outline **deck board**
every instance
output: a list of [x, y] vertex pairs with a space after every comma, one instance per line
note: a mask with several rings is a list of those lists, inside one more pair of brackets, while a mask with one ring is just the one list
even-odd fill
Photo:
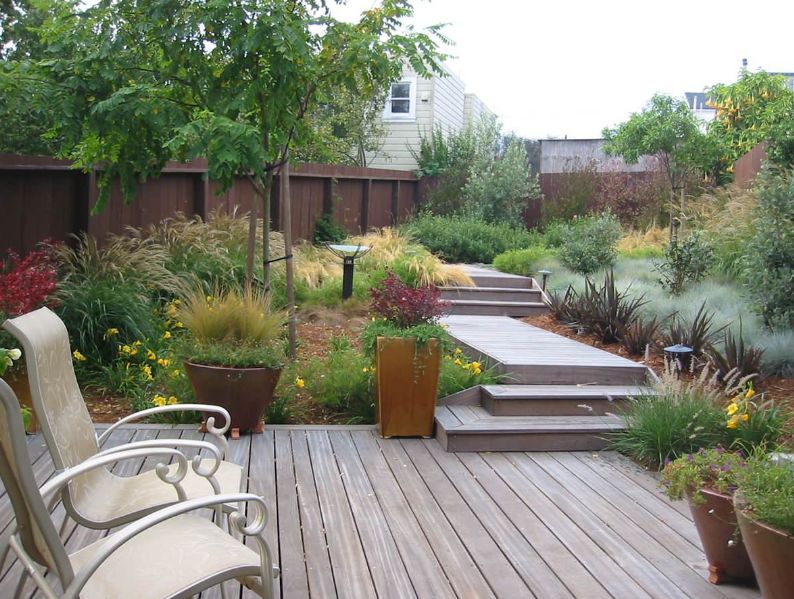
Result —
[[[230, 458], [247, 468], [246, 489], [265, 497], [271, 509], [266, 535], [283, 574], [277, 585], [278, 598], [386, 597], [450, 598], [455, 597], [583, 597], [598, 599], [648, 597], [759, 598], [757, 590], [731, 585], [708, 585], [705, 561], [686, 507], [671, 503], [657, 490], [655, 479], [622, 457], [611, 453], [446, 453], [434, 439], [380, 439], [372, 429], [361, 427], [270, 427], [263, 435], [249, 435], [230, 443]], [[146, 427], [122, 429], [111, 437], [110, 444], [150, 438], [203, 438], [192, 427]], [[28, 442], [37, 479], [43, 482], [54, 472], [38, 437]], [[69, 524], [66, 543], [71, 550], [105, 534]], [[21, 571], [15, 563], [0, 576], [0, 597], [11, 596]], [[118, 464], [114, 470], [126, 476], [152, 466], [149, 460]], [[0, 491], [0, 531], [11, 524], [6, 498]], [[232, 598], [255, 596], [229, 583]], [[202, 599], [220, 597], [218, 588], [202, 593]], [[53, 511], [57, 524], [63, 516], [62, 505]], [[23, 597], [31, 597], [34, 589], [29, 584]]]

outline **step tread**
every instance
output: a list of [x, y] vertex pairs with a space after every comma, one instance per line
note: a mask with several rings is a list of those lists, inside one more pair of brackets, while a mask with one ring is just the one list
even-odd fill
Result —
[[499, 301], [495, 300], [474, 300], [452, 299], [444, 300], [454, 305], [465, 306], [492, 306], [529, 307], [547, 307], [544, 302], [519, 302], [503, 300]]
[[[436, 410], [443, 412], [436, 417], [448, 434], [484, 434], [545, 433], [588, 433], [620, 430], [624, 428], [623, 420], [617, 416], [493, 416], [480, 406], [447, 406]], [[454, 426], [455, 420], [460, 424]]]
[[515, 293], [532, 295], [540, 293], [541, 289], [531, 288], [496, 287], [468, 286], [441, 286], [437, 288], [442, 291], [454, 291], [479, 292], [496, 292]]
[[617, 397], [622, 398], [644, 394], [653, 394], [653, 388], [642, 386], [612, 385], [522, 385], [508, 384], [506, 385], [483, 385], [482, 390], [496, 400], [539, 399], [573, 399]]

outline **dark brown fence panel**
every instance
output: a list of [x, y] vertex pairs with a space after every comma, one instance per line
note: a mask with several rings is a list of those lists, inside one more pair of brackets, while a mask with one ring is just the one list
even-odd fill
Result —
[[734, 182], [739, 185], [744, 186], [749, 185], [760, 172], [763, 162], [767, 159], [766, 144], [761, 143], [752, 149], [752, 150], [737, 160], [734, 164]]
[[252, 204], [256, 197], [256, 195], [253, 185], [246, 179], [240, 179], [230, 188], [226, 191], [219, 194], [220, 186], [215, 182], [208, 182], [209, 192], [206, 200], [207, 210], [207, 214], [217, 210], [230, 214], [234, 214], [241, 215], [250, 212]]
[[344, 179], [337, 182], [335, 186], [335, 191], [332, 201], [332, 213], [334, 221], [342, 225], [347, 232], [351, 234], [359, 234], [361, 231], [362, 201], [364, 193], [364, 189], [362, 185], [362, 180], [356, 179]]
[[416, 205], [417, 190], [415, 186], [404, 182], [398, 182], [398, 197], [396, 215], [396, 225], [405, 222], [414, 212]]
[[292, 229], [293, 239], [312, 240], [316, 221], [323, 216], [327, 190], [326, 180], [321, 178], [290, 177], [290, 186], [292, 221]]
[[369, 200], [368, 219], [368, 228], [377, 228], [389, 226], [392, 224], [391, 212], [392, 210], [392, 182], [388, 181], [373, 181]]
[[48, 238], [58, 241], [67, 241], [71, 233], [77, 230], [81, 216], [78, 207], [77, 197], [85, 176], [76, 172], [40, 171], [0, 171], [0, 208], [2, 215], [0, 222], [0, 251], [11, 249], [19, 253], [25, 253], [30, 250], [39, 242]]

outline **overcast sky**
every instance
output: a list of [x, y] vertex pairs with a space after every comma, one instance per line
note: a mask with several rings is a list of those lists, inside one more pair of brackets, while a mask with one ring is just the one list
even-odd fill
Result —
[[[686, 91], [700, 91], [714, 83], [735, 81], [743, 57], [748, 59], [750, 70], [794, 72], [794, 2], [790, 0], [752, 0], [712, 2], [701, 0], [664, 0], [660, 1], [588, 0], [414, 0], [416, 26], [447, 22], [446, 34], [457, 43], [447, 51], [455, 56], [449, 65], [464, 81], [467, 92], [475, 93], [500, 117], [505, 129], [530, 138], [563, 137], [576, 138], [599, 137], [603, 127], [617, 125], [643, 106], [656, 91], [682, 97]], [[346, 6], [334, 12], [341, 18], [352, 18], [377, 2], [370, 0], [349, 0]]]

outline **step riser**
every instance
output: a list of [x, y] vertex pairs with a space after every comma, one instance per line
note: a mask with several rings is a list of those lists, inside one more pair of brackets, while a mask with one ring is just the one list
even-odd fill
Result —
[[529, 307], [523, 306], [511, 306], [509, 303], [502, 306], [494, 306], [488, 305], [484, 306], [468, 305], [457, 305], [453, 300], [451, 304], [449, 314], [456, 315], [498, 316], [508, 316], [515, 317], [532, 316], [545, 314], [549, 311], [546, 306]]
[[581, 399], [518, 399], [502, 400], [493, 398], [483, 393], [482, 405], [488, 412], [495, 416], [570, 416], [620, 414], [628, 400], [623, 398], [610, 401], [604, 398], [592, 399], [585, 398]]
[[[608, 443], [604, 435], [596, 433], [540, 433], [494, 434], [473, 434], [457, 435], [452, 432], [445, 432], [436, 436], [447, 452], [506, 451], [597, 451], [606, 448]], [[437, 422], [437, 429], [441, 428]]]
[[585, 385], [589, 384], [610, 385], [642, 385], [646, 383], [647, 370], [641, 367], [633, 368], [578, 366], [573, 365], [561, 366], [524, 366], [500, 365], [499, 371], [505, 375], [505, 382], [515, 384], [574, 385]]
[[446, 289], [441, 291], [441, 299], [450, 300], [497, 301], [512, 302], [543, 302], [540, 290], [515, 290], [511, 291], [501, 290], [494, 290], [483, 288], [483, 290], [455, 289]]
[[493, 276], [480, 276], [475, 275], [470, 276], [476, 287], [496, 287], [520, 289], [532, 289], [532, 279], [526, 278], [520, 278]]

